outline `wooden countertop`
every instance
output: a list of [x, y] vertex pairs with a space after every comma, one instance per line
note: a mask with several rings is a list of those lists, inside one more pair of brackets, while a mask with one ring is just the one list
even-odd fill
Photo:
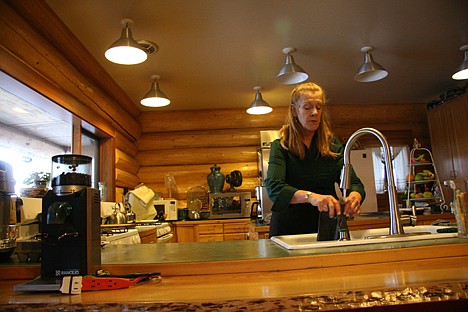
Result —
[[0, 266], [0, 273], [4, 276], [7, 269], [14, 276], [23, 280], [3, 280], [0, 286], [0, 309], [19, 310], [26, 307], [46, 311], [53, 309], [75, 309], [90, 311], [113, 308], [113, 311], [145, 309], [163, 311], [199, 311], [278, 310], [280, 306], [283, 310], [349, 309], [359, 307], [380, 307], [397, 305], [405, 311], [412, 311], [413, 303], [420, 303], [424, 309], [429, 302], [432, 307], [454, 311], [464, 311], [468, 304], [468, 239], [451, 238], [422, 242], [405, 242], [386, 244], [377, 248], [353, 246], [324, 250], [288, 251], [268, 240], [248, 241], [110, 246], [102, 251], [102, 268], [114, 274], [157, 271], [162, 273], [162, 279], [120, 290], [83, 292], [79, 295], [64, 295], [57, 293], [25, 293], [13, 291], [13, 286], [39, 275], [39, 265]]
[[246, 310], [269, 311], [283, 309], [288, 311], [345, 309], [397, 305], [414, 309], [413, 303], [421, 303], [423, 309], [427, 302], [432, 302], [433, 306], [454, 311], [464, 311], [468, 303], [468, 241], [464, 241], [455, 244], [428, 246], [386, 250], [336, 254], [302, 256], [283, 258], [269, 264], [265, 262], [264, 272], [236, 273], [236, 266], [248, 266], [248, 262], [243, 264], [233, 261], [228, 261], [223, 265], [232, 267], [235, 273], [218, 273], [214, 269], [210, 275], [204, 269], [197, 271], [196, 263], [191, 267], [192, 275], [176, 276], [162, 275], [162, 279], [120, 290], [83, 292], [79, 295], [64, 295], [57, 293], [25, 293], [13, 291], [13, 286], [23, 281], [16, 280], [2, 281], [0, 288], [0, 310], [7, 307], [10, 311], [27, 307], [45, 311], [53, 309], [75, 309], [89, 311], [114, 308], [110, 311], [133, 310], [184, 311], [233, 311]]

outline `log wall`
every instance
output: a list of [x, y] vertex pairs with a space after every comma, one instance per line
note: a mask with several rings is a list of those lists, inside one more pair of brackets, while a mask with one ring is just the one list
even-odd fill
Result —
[[68, 29], [44, 1], [2, 1], [0, 3], [0, 64], [0, 69], [57, 103], [83, 121], [82, 125], [100, 137], [102, 147], [101, 152], [103, 156], [100, 179], [108, 182], [109, 200], [115, 200], [115, 192], [120, 193], [123, 187], [133, 188], [139, 184], [137, 174], [139, 166], [135, 158], [137, 152], [136, 141], [141, 136], [141, 129], [136, 119], [139, 113], [139, 109]]
[[[263, 116], [249, 115], [242, 109], [207, 110], [191, 111], [160, 111], [144, 112], [138, 117], [143, 133], [137, 144], [138, 151], [136, 158], [140, 168], [138, 172], [139, 180], [157, 192], [161, 192], [164, 197], [168, 195], [164, 182], [165, 175], [172, 174], [175, 178], [178, 188], [178, 199], [185, 200], [188, 188], [196, 186], [203, 186], [208, 190], [207, 177], [213, 164], [218, 164], [225, 175], [234, 170], [240, 170], [243, 175], [243, 185], [236, 190], [252, 192], [254, 196], [254, 189], [258, 182], [257, 150], [260, 146], [260, 130], [278, 130], [282, 125], [287, 112], [287, 107], [275, 107], [272, 113]], [[411, 103], [409, 104], [355, 104], [351, 105], [329, 104], [334, 132], [343, 142], [356, 130], [363, 127], [373, 127], [383, 132], [390, 144], [403, 144], [411, 146], [415, 137], [425, 146], [429, 146], [429, 140], [425, 104]], [[364, 136], [358, 141], [365, 147], [378, 146], [378, 141], [372, 136]], [[224, 185], [225, 190], [230, 186]]]
[[[123, 188], [134, 188], [140, 181], [167, 197], [167, 192], [164, 185], [164, 177], [170, 173], [174, 175], [179, 189], [178, 199], [185, 199], [185, 193], [190, 187], [201, 185], [207, 187], [206, 177], [214, 163], [220, 165], [224, 174], [238, 169], [243, 173], [244, 181], [239, 191], [252, 191], [257, 183], [257, 149], [259, 145], [259, 130], [280, 129], [288, 107], [275, 107], [272, 114], [258, 116], [246, 114], [244, 109], [205, 110], [195, 111], [154, 111], [141, 113], [98, 63], [66, 27], [44, 1], [10, 1], [2, 0], [0, 6], [0, 69], [48, 97], [69, 111], [106, 134], [106, 143], [103, 149], [108, 157], [101, 162], [110, 188], [117, 187], [116, 193], [121, 194]], [[419, 103], [377, 104], [331, 104], [330, 108], [334, 130], [337, 136], [343, 140], [360, 127], [375, 127], [384, 133], [391, 144], [403, 144], [412, 145], [413, 138], [417, 138], [425, 146], [430, 147], [425, 107]], [[366, 147], [377, 145], [375, 139], [367, 136], [360, 139], [360, 143]]]

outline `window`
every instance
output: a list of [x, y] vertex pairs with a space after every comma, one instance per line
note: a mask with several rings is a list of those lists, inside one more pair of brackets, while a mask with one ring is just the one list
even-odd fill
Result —
[[[50, 173], [52, 168], [52, 156], [72, 153], [72, 134], [73, 130], [72, 123], [72, 114], [42, 95], [4, 73], [0, 72], [0, 159], [12, 165], [14, 179], [16, 180], [15, 189], [16, 194], [21, 195], [20, 189], [29, 187], [22, 182], [34, 172], [43, 172]], [[100, 142], [98, 137], [90, 132], [80, 128], [81, 136], [81, 154], [93, 157], [92, 168], [93, 181], [91, 186], [97, 188], [100, 175]]]
[[16, 180], [15, 189], [16, 194], [21, 195], [20, 189], [29, 186], [22, 182], [34, 172], [43, 172], [50, 173], [52, 166], [52, 156], [59, 154], [71, 153], [71, 138], [72, 128], [71, 123], [65, 121], [70, 114], [48, 99], [0, 71], [0, 160], [7, 162], [12, 166], [14, 179]]
[[[392, 154], [393, 174], [395, 179], [395, 183], [397, 191], [404, 191], [406, 187], [406, 177], [409, 171], [409, 146], [391, 146], [390, 148], [391, 156]], [[377, 193], [382, 193], [387, 191], [387, 179], [385, 171], [385, 164], [383, 154], [383, 147], [373, 148], [372, 151], [373, 159], [376, 190]]]
[[82, 130], [81, 141], [82, 139], [81, 145], [82, 143], [82, 150], [81, 154], [92, 157], [92, 182], [91, 186], [95, 188], [99, 188], [98, 184], [100, 175], [100, 162], [99, 164], [100, 156], [100, 143], [99, 138], [87, 131]]

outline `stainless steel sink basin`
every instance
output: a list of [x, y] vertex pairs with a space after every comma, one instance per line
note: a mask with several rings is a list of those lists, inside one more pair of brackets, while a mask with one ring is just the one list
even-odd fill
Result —
[[312, 234], [290, 235], [272, 237], [271, 240], [281, 246], [287, 249], [298, 249], [321, 248], [360, 245], [405, 241], [426, 240], [444, 238], [450, 238], [458, 236], [457, 232], [449, 233], [440, 233], [436, 230], [446, 229], [450, 227], [444, 226], [439, 226], [421, 225], [423, 226], [404, 227], [405, 234], [399, 235], [393, 235], [389, 236], [389, 229], [385, 228], [351, 231], [350, 234], [351, 240], [345, 241], [317, 241], [317, 234]]

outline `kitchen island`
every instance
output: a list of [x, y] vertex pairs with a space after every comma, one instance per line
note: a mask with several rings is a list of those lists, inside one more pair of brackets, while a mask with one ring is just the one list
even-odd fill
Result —
[[[13, 291], [13, 286], [25, 281], [11, 279], [1, 282], [0, 309], [17, 309], [32, 308], [45, 311], [56, 309], [93, 311], [102, 310], [119, 311], [123, 310], [194, 311], [284, 310], [349, 309], [360, 307], [381, 307], [397, 305], [403, 310], [417, 303], [425, 307], [449, 308], [456, 311], [468, 306], [468, 239], [447, 238], [430, 241], [419, 241], [310, 250], [288, 251], [269, 240], [139, 245], [118, 245], [105, 247], [102, 252], [102, 268], [116, 274], [161, 271], [161, 278], [125, 289], [83, 292], [79, 295], [62, 295], [58, 293], [25, 293]], [[10, 267], [10, 275], [22, 270], [15, 267]]]
[[[452, 311], [464, 311], [468, 304], [468, 240], [454, 237], [420, 241], [412, 241], [300, 250], [287, 250], [268, 239], [215, 242], [124, 245], [107, 245], [102, 250], [102, 269], [115, 274], [161, 272], [161, 278], [125, 289], [83, 292], [79, 295], [63, 295], [59, 293], [26, 293], [13, 291], [13, 286], [38, 277], [40, 270], [39, 264], [17, 263], [0, 265], [0, 274], [2, 281], [0, 288], [0, 310], [24, 310], [32, 309], [36, 311], [65, 310], [99, 311], [146, 310], [171, 311], [279, 311], [330, 310], [372, 307], [377, 311], [398, 307], [402, 311], [414, 311], [414, 304], [429, 311], [448, 309]], [[387, 222], [383, 220], [362, 220], [360, 226], [368, 227], [373, 222]], [[422, 216], [419, 221], [425, 221]]]

